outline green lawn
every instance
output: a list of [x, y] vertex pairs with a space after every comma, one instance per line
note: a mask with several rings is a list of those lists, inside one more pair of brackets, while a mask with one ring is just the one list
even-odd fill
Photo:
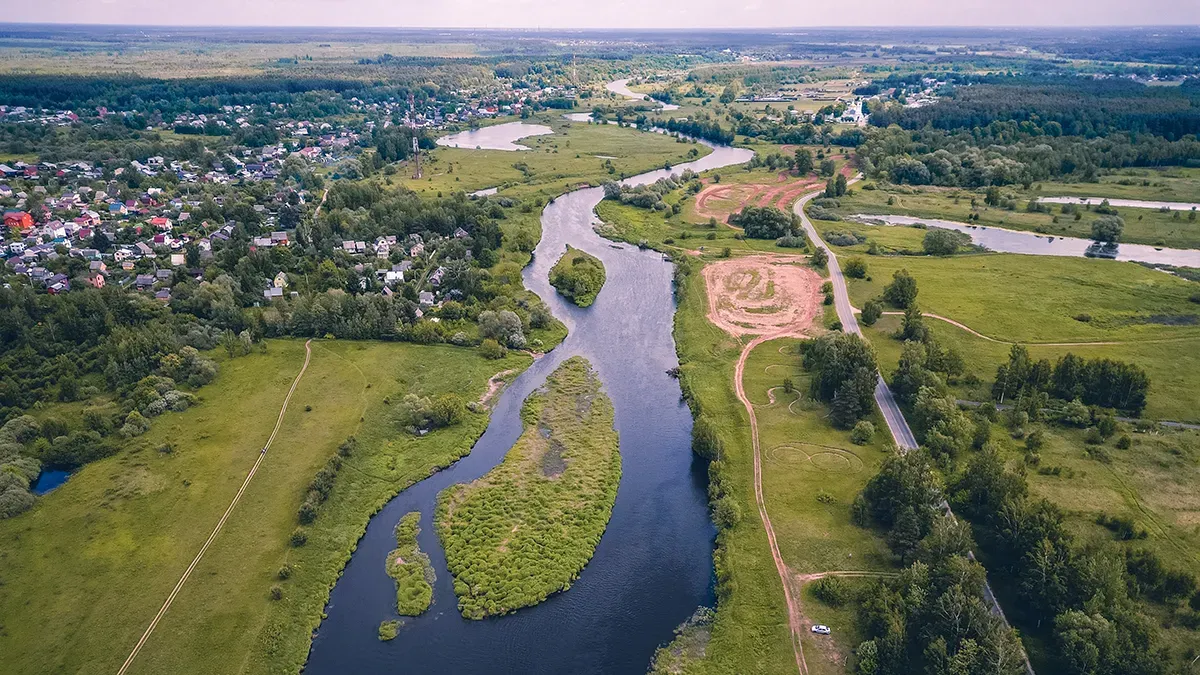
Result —
[[[979, 224], [1067, 237], [1090, 238], [1092, 222], [1101, 215], [1085, 209], [1077, 221], [1072, 214], [1062, 214], [1062, 205], [1047, 204], [1052, 213], [1026, 212], [1027, 201], [1037, 196], [1085, 196], [1171, 201], [1178, 200], [1195, 201], [1200, 193], [1200, 177], [1179, 182], [1192, 187], [1190, 193], [1183, 189], [1160, 190], [1122, 186], [1113, 183], [1076, 185], [1045, 183], [1025, 191], [1016, 186], [1003, 187], [1002, 194], [1013, 197], [1018, 202], [1014, 210], [986, 206], [983, 192], [955, 188], [892, 186], [871, 190], [857, 189], [839, 200], [841, 205], [836, 211], [842, 215], [863, 214], [897, 214], [966, 222], [970, 213], [978, 213]], [[1123, 208], [1117, 209], [1125, 222], [1122, 241], [1172, 248], [1200, 248], [1200, 220], [1189, 221], [1187, 214], [1162, 213], [1152, 209]]]
[[[745, 388], [757, 411], [763, 454], [763, 491], [784, 561], [796, 573], [851, 569], [886, 570], [892, 568], [882, 541], [849, 523], [849, 505], [884, 457], [885, 432], [878, 419], [876, 438], [864, 448], [849, 443], [848, 433], [831, 428], [825, 417], [826, 408], [804, 397], [798, 402], [781, 388], [785, 377], [792, 379], [799, 392], [807, 392], [807, 377], [799, 367], [795, 340], [777, 340], [758, 346], [745, 366]], [[780, 582], [755, 505], [749, 422], [744, 408], [734, 394], [732, 376], [741, 345], [706, 320], [707, 301], [702, 279], [696, 270], [683, 283], [675, 333], [682, 366], [682, 381], [701, 409], [713, 420], [724, 443], [729, 489], [741, 507], [741, 523], [720, 533], [720, 555], [732, 578], [732, 595], [719, 605], [705, 659], [686, 672], [721, 673], [795, 673], [795, 663], [787, 630], [787, 613]], [[842, 673], [851, 631], [830, 650], [806, 633], [804, 642], [807, 664], [814, 673]], [[805, 594], [805, 611], [808, 621], [844, 623], [818, 604], [809, 604]], [[773, 389], [777, 403], [770, 405], [767, 391]]]
[[[460, 425], [420, 438], [405, 435], [392, 421], [386, 399], [398, 400], [404, 393], [482, 395], [489, 377], [499, 370], [525, 368], [531, 360], [517, 353], [500, 362], [485, 361], [472, 350], [393, 343], [314, 342], [312, 362], [293, 399], [279, 435], [250, 488], [140, 654], [130, 672], [298, 672], [330, 590], [372, 514], [397, 491], [465, 453], [487, 425], [486, 414], [470, 414]], [[302, 341], [276, 340], [262, 353], [221, 362], [221, 375], [200, 392], [202, 402], [188, 411], [159, 418], [150, 432], [129, 442], [116, 456], [88, 465], [26, 514], [0, 523], [0, 623], [0, 651], [10, 672], [115, 673], [210, 532], [258, 456], [305, 354]], [[309, 481], [346, 438], [356, 434], [359, 448], [347, 460], [302, 549], [288, 546]], [[282, 600], [272, 602], [268, 593], [275, 583], [282, 587]], [[277, 572], [286, 563], [292, 568], [289, 580], [280, 581]], [[174, 448], [168, 455], [154, 449], [167, 442]]]
[[607, 525], [622, 474], [611, 401], [602, 393], [600, 379], [587, 360], [579, 356], [567, 360], [548, 377], [545, 388], [529, 396], [522, 410], [524, 433], [498, 466], [476, 482], [450, 487], [439, 496], [436, 521], [463, 616], [477, 620], [538, 604], [552, 594], [569, 589], [592, 556]]

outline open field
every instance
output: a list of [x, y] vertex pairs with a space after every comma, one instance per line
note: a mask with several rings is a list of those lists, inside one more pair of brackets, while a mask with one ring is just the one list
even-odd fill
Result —
[[[296, 671], [301, 666], [331, 586], [372, 513], [400, 489], [466, 453], [486, 425], [486, 415], [469, 415], [461, 424], [423, 438], [406, 436], [392, 420], [385, 399], [407, 392], [483, 394], [488, 378], [498, 370], [524, 368], [529, 357], [515, 354], [502, 361], [486, 361], [470, 350], [391, 343], [318, 342], [274, 445], [240, 504], [133, 664], [130, 673]], [[0, 597], [0, 649], [13, 672], [115, 672], [206, 537], [256, 459], [303, 358], [302, 341], [270, 341], [267, 353], [221, 361], [221, 375], [202, 391], [202, 404], [158, 420], [149, 433], [132, 440], [116, 456], [88, 465], [28, 513], [0, 523], [0, 574], [6, 590]], [[351, 434], [359, 440], [315, 522], [307, 527], [307, 545], [292, 549], [288, 540], [297, 523], [297, 510], [315, 474]], [[268, 590], [278, 584], [283, 598], [272, 602]], [[289, 564], [291, 578], [281, 581], [277, 571]], [[157, 450], [169, 442], [171, 453]]]
[[529, 396], [522, 410], [525, 432], [497, 467], [471, 484], [452, 486], [439, 495], [436, 522], [463, 616], [479, 620], [538, 604], [552, 594], [569, 589], [592, 556], [607, 525], [620, 481], [621, 463], [611, 401], [601, 391], [600, 379], [587, 360], [577, 356], [567, 360], [548, 377], [545, 388]]
[[[1062, 214], [1062, 205], [1048, 203], [1051, 213], [1029, 212], [1025, 208], [1029, 200], [1039, 195], [1052, 196], [1082, 195], [1096, 197], [1152, 199], [1163, 201], [1194, 201], [1200, 192], [1200, 184], [1189, 195], [1182, 189], [1135, 188], [1108, 183], [1102, 184], [1068, 184], [1042, 183], [1025, 192], [1018, 186], [1004, 187], [1001, 192], [1014, 198], [1017, 202], [1014, 210], [986, 206], [983, 193], [959, 188], [893, 186], [870, 190], [858, 189], [840, 199], [841, 205], [836, 211], [842, 215], [865, 214], [895, 214], [944, 219], [966, 223], [970, 214], [978, 214], [978, 224], [1052, 235], [1090, 239], [1092, 222], [1101, 215], [1084, 209], [1079, 220], [1074, 220], [1074, 214]], [[1186, 213], [1162, 213], [1154, 209], [1119, 208], [1118, 212], [1126, 223], [1121, 241], [1171, 248], [1200, 248], [1200, 221], [1189, 220]], [[1178, 183], [1191, 184], [1191, 180], [1179, 179]]]
[[[852, 301], [856, 307], [879, 295], [895, 270], [905, 268], [918, 280], [918, 303], [923, 311], [958, 321], [992, 340], [978, 337], [958, 327], [928, 317], [926, 321], [936, 337], [964, 354], [968, 375], [974, 375], [979, 385], [958, 384], [954, 390], [960, 397], [979, 401], [987, 397], [998, 365], [1007, 360], [1011, 342], [1028, 343], [1031, 357], [1053, 361], [1069, 352], [1088, 358], [1107, 357], [1132, 362], [1144, 368], [1152, 380], [1145, 417], [1183, 421], [1200, 421], [1200, 330], [1192, 321], [1200, 309], [1188, 300], [1197, 284], [1130, 263], [1068, 258], [1038, 259], [1033, 256], [987, 254], [944, 258], [908, 257], [867, 257], [869, 280], [848, 280]], [[897, 366], [902, 344], [889, 336], [899, 327], [899, 317], [886, 316], [866, 332], [878, 351], [881, 370], [887, 375]], [[1085, 322], [1074, 318], [1085, 315], [1091, 318]]]
[[[751, 353], [744, 370], [744, 386], [758, 417], [763, 455], [763, 492], [784, 562], [793, 574], [846, 569], [891, 569], [884, 545], [870, 533], [849, 524], [849, 504], [883, 457], [883, 431], [867, 447], [850, 444], [847, 433], [835, 430], [826, 421], [824, 408], [804, 395], [784, 393], [783, 378], [792, 378], [798, 392], [807, 392], [807, 376], [800, 368], [794, 338], [763, 343]], [[705, 657], [690, 672], [717, 673], [795, 673], [796, 667], [789, 639], [784, 593], [755, 504], [752, 452], [746, 411], [733, 392], [732, 380], [742, 344], [707, 319], [709, 303], [699, 270], [689, 275], [681, 287], [681, 304], [675, 319], [684, 388], [698, 408], [711, 417], [724, 444], [725, 484], [740, 506], [742, 516], [738, 525], [721, 531], [717, 559], [718, 575], [728, 575], [731, 592], [721, 598]], [[813, 636], [804, 624], [803, 646], [807, 665], [812, 673], [841, 673], [855, 633], [840, 616], [810, 602], [807, 592], [799, 599], [808, 623], [835, 623], [833, 640]]]

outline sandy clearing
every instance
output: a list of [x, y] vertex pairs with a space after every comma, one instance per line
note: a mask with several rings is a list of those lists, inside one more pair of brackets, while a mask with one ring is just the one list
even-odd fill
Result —
[[709, 302], [708, 318], [714, 324], [736, 337], [754, 334], [803, 335], [813, 322], [821, 306], [819, 291], [822, 281], [819, 275], [809, 267], [798, 264], [803, 258], [792, 256], [755, 255], [710, 263], [703, 271]]

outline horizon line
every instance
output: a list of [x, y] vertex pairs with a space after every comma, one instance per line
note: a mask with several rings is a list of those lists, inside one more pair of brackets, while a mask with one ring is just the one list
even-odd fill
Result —
[[771, 27], [763, 26], [724, 27], [716, 26], [679, 27], [639, 27], [603, 26], [581, 27], [559, 26], [443, 26], [365, 25], [326, 26], [299, 24], [218, 24], [120, 23], [48, 21], [0, 21], [0, 27], [21, 26], [136, 28], [231, 29], [248, 28], [324, 30], [407, 30], [430, 31], [525, 31], [533, 32], [554, 31], [586, 32], [594, 31], [627, 32], [759, 32], [784, 33], [797, 31], [840, 30], [966, 29], [984, 31], [1001, 31], [1026, 29], [1052, 31], [1100, 29], [1200, 29], [1200, 24], [1187, 23], [1169, 24], [1076, 24], [1060, 25], [1032, 24], [995, 24], [983, 25], [961, 24], [893, 24], [829, 25]]

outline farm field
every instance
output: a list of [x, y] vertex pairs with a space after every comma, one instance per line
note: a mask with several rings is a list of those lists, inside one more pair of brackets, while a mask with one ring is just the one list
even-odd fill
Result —
[[[839, 200], [842, 204], [834, 211], [844, 216], [858, 214], [896, 214], [965, 222], [972, 213], [979, 214], [977, 224], [1036, 232], [1049, 235], [1090, 239], [1092, 222], [1101, 215], [1082, 208], [1080, 221], [1062, 211], [1062, 204], [1046, 204], [1050, 213], [1026, 211], [1027, 202], [1039, 195], [1052, 196], [1084, 195], [1096, 197], [1135, 198], [1171, 201], [1170, 197], [1192, 202], [1200, 192], [1192, 192], [1189, 198], [1184, 190], [1132, 188], [1111, 183], [1075, 185], [1045, 183], [1026, 192], [1014, 185], [1001, 190], [1002, 194], [1012, 197], [1016, 201], [1014, 210], [986, 205], [983, 192], [957, 188], [880, 186], [873, 190], [857, 189]], [[1163, 213], [1153, 209], [1122, 208], [1117, 209], [1125, 224], [1121, 241], [1171, 248], [1200, 248], [1200, 220], [1189, 220], [1187, 213]]]
[[466, 618], [481, 619], [538, 604], [552, 594], [568, 589], [589, 561], [607, 525], [620, 481], [621, 463], [613, 409], [591, 364], [582, 357], [571, 357], [549, 376], [544, 389], [529, 396], [521, 412], [525, 431], [500, 464], [480, 480], [454, 486], [439, 494], [436, 525], [445, 549], [448, 568], [454, 576], [460, 611]]
[[[502, 361], [488, 361], [465, 349], [340, 341], [314, 343], [312, 361], [293, 398], [278, 438], [244, 497], [131, 668], [132, 673], [179, 672], [185, 663], [190, 672], [260, 672], [300, 668], [330, 589], [372, 512], [403, 487], [463, 455], [486, 426], [487, 415], [471, 414], [460, 424], [421, 439], [403, 434], [393, 421], [385, 400], [408, 392], [482, 394], [490, 377], [499, 370], [524, 368], [529, 357], [515, 354]], [[159, 419], [147, 434], [129, 441], [118, 455], [86, 466], [27, 514], [0, 523], [0, 576], [7, 591], [0, 598], [0, 649], [13, 672], [115, 672], [210, 532], [258, 455], [305, 355], [302, 341], [274, 340], [265, 352], [222, 361], [219, 378], [201, 392], [202, 404]], [[289, 537], [297, 525], [297, 510], [314, 475], [350, 436], [357, 437], [357, 448], [348, 459], [301, 548], [290, 547]], [[273, 602], [269, 590], [277, 584], [282, 598]], [[284, 564], [291, 569], [286, 581], [278, 573]]]

